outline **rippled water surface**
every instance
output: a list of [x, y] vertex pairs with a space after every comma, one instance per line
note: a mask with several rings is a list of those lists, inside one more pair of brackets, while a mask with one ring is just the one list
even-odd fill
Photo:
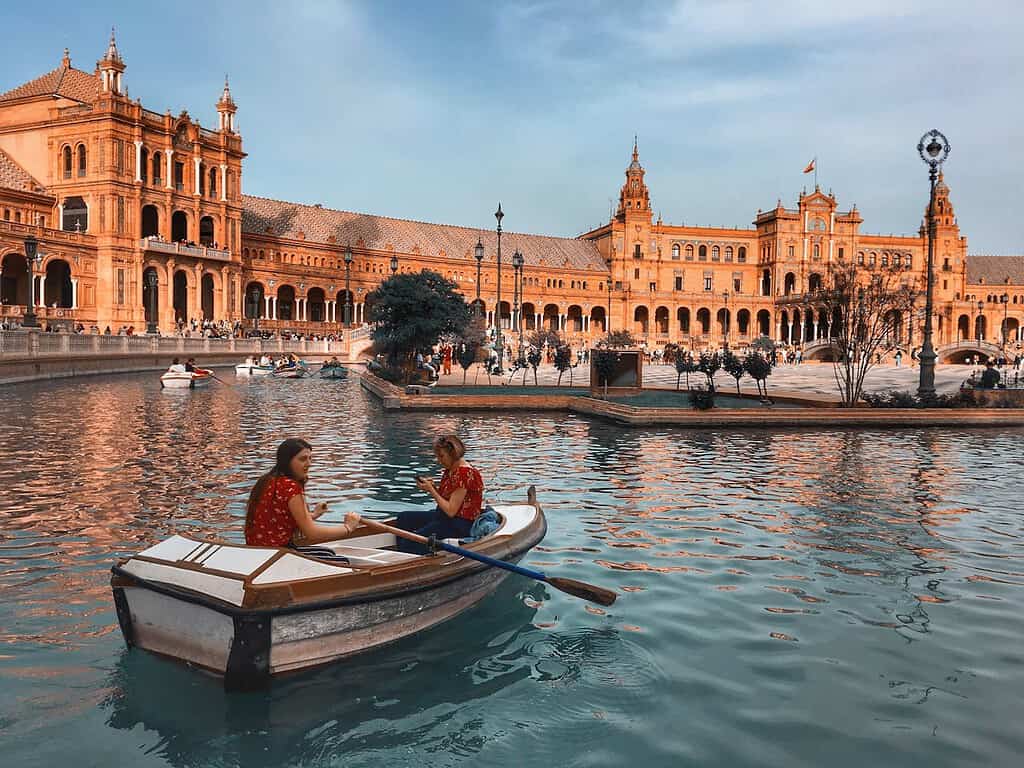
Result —
[[[387, 414], [353, 381], [231, 381], [229, 385], [193, 392], [161, 392], [155, 375], [96, 378], [0, 388], [4, 425], [0, 433], [0, 765], [190, 766], [404, 765], [657, 766], [1018, 766], [1024, 751], [1019, 715], [1024, 685], [1024, 534], [1021, 513], [1022, 430], [860, 432], [631, 430], [567, 415]], [[338, 521], [346, 508], [383, 512], [425, 500], [412, 489], [414, 476], [430, 470], [429, 438], [444, 428], [462, 433], [495, 501], [516, 501], [533, 482], [548, 516], [549, 534], [525, 563], [620, 591], [618, 603], [603, 610], [515, 576], [473, 610], [429, 632], [332, 667], [277, 681], [267, 692], [227, 696], [211, 678], [122, 645], [108, 588], [110, 562], [176, 532], [240, 539], [245, 494], [283, 436], [303, 435], [316, 445], [310, 499], [329, 502]]]

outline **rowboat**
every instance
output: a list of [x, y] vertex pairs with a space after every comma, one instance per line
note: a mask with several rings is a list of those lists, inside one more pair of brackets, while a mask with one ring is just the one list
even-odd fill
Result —
[[211, 372], [203, 370], [198, 370], [194, 372], [183, 371], [179, 372], [168, 371], [161, 376], [161, 387], [169, 389], [179, 389], [196, 388], [208, 386], [212, 378]]
[[285, 366], [274, 369], [271, 375], [275, 378], [302, 378], [309, 374], [309, 370], [304, 366], [300, 364], [295, 366]]
[[[273, 676], [319, 666], [390, 643], [453, 618], [489, 595], [509, 572], [442, 550], [426, 556], [395, 551], [396, 537], [365, 524], [343, 540], [320, 545], [347, 559], [347, 563], [322, 561], [287, 548], [254, 547], [175, 535], [112, 566], [111, 586], [118, 619], [126, 644], [175, 659], [222, 677], [228, 690], [265, 686]], [[496, 506], [502, 525], [493, 533], [465, 546], [472, 553], [514, 564], [545, 537], [547, 523], [531, 487], [526, 504]]]
[[235, 366], [236, 375], [243, 376], [266, 376], [271, 374], [275, 370], [272, 365], [263, 366], [252, 363], [241, 363]]
[[348, 375], [348, 369], [341, 366], [328, 366], [320, 368], [319, 375], [322, 378], [337, 379], [345, 379]]

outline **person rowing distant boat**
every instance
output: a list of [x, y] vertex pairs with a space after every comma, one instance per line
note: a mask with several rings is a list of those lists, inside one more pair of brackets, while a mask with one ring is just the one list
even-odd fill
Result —
[[[465, 446], [458, 436], [451, 434], [437, 437], [433, 444], [435, 458], [445, 470], [437, 487], [430, 477], [418, 477], [415, 486], [430, 495], [436, 504], [435, 510], [412, 510], [399, 513], [395, 526], [428, 538], [432, 536], [438, 539], [453, 538], [466, 538], [482, 509], [484, 485], [481, 473], [465, 460]], [[401, 539], [398, 543], [398, 550], [420, 554], [426, 550], [420, 545]]]
[[356, 512], [346, 513], [344, 525], [326, 525], [315, 521], [328, 509], [325, 503], [318, 504], [312, 512], [308, 509], [304, 494], [312, 459], [312, 446], [303, 439], [289, 437], [277, 446], [275, 466], [258, 479], [249, 496], [246, 510], [245, 533], [246, 544], [251, 546], [292, 547], [317, 557], [324, 556], [321, 548], [307, 546], [342, 538], [352, 533], [359, 525], [360, 517]]

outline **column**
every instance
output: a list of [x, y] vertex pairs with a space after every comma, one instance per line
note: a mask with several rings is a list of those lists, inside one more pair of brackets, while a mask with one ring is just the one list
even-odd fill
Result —
[[193, 157], [194, 167], [194, 190], [193, 194], [198, 197], [201, 193], [200, 188], [201, 176], [200, 165], [201, 161], [199, 156]]
[[37, 304], [37, 306], [45, 306], [45, 281], [46, 277], [44, 273], [39, 276], [39, 294]]
[[263, 317], [269, 319], [270, 315], [270, 296], [264, 296], [265, 307], [264, 308]]
[[169, 189], [173, 188], [173, 149], [168, 147], [165, 151], [166, 159], [166, 188]]
[[270, 319], [277, 320], [277, 299], [276, 295], [270, 297], [271, 302]]
[[776, 339], [781, 342], [783, 340], [782, 325], [781, 319], [779, 319], [776, 324], [777, 328]]
[[58, 204], [58, 217], [55, 228], [63, 231], [63, 204], [62, 202]]
[[72, 309], [78, 309], [78, 279], [72, 279]]
[[143, 141], [137, 139], [134, 143], [136, 151], [136, 159], [135, 166], [136, 172], [135, 177], [135, 181], [141, 183], [142, 179], [141, 172], [142, 172], [141, 163]]
[[297, 307], [297, 319], [300, 321], [306, 321], [305, 305], [306, 299], [296, 299]]
[[542, 319], [542, 313], [535, 313], [535, 329], [541, 328]]
[[226, 177], [227, 169], [227, 164], [220, 164], [221, 177], [220, 182], [221, 183], [220, 200], [225, 202], [227, 199], [226, 195], [227, 187]]

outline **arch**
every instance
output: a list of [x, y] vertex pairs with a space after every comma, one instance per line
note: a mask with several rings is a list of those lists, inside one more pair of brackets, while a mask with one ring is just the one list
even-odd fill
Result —
[[579, 333], [583, 331], [583, 315], [582, 308], [578, 305], [570, 305], [567, 310], [567, 319], [566, 323], [567, 329], [572, 332]]
[[536, 330], [536, 306], [532, 303], [522, 303], [521, 316], [524, 330], [532, 331]]
[[811, 341], [815, 339], [815, 316], [813, 310], [804, 310], [802, 315], [803, 319], [803, 328], [804, 330], [802, 338], [803, 342]]
[[152, 181], [154, 185], [159, 185], [162, 181], [163, 157], [161, 152], [155, 150], [152, 154], [151, 164], [152, 170]]
[[79, 143], [76, 148], [76, 164], [78, 177], [85, 177], [87, 170], [87, 155], [86, 148], [84, 143]]
[[0, 303], [7, 305], [28, 305], [28, 291], [29, 279], [25, 255], [16, 251], [5, 254], [0, 264]]
[[724, 337], [729, 333], [731, 326], [731, 314], [729, 309], [725, 308], [720, 308], [716, 314], [716, 320], [719, 334]]
[[553, 304], [546, 304], [543, 310], [543, 327], [555, 331], [559, 330], [559, 317], [560, 313], [558, 305]]
[[720, 261], [720, 247], [717, 245], [713, 245], [711, 251], [711, 261]]
[[1000, 342], [1005, 343], [1011, 341], [1020, 341], [1020, 333], [1021, 327], [1019, 319], [1014, 317], [1007, 317], [1001, 331]]
[[647, 335], [649, 328], [649, 311], [646, 306], [640, 305], [635, 308], [633, 314], [634, 328], [634, 332], [640, 335]]
[[693, 261], [694, 255], [694, 248], [692, 244], [687, 244], [685, 250], [685, 257], [687, 261]]
[[672, 260], [680, 260], [680, 245], [677, 243], [673, 243], [671, 250], [671, 256]]
[[502, 329], [511, 329], [511, 306], [509, 302], [503, 300], [500, 304], [499, 309], [501, 325]]
[[698, 249], [698, 261], [707, 261], [707, 246], [702, 244]]
[[188, 242], [188, 216], [186, 212], [178, 210], [172, 214], [171, 227], [171, 238], [172, 242]]
[[979, 315], [975, 321], [975, 326], [974, 339], [978, 341], [983, 341], [986, 339], [987, 321], [984, 315]]
[[276, 296], [276, 317], [278, 320], [291, 321], [295, 319], [295, 304], [296, 292], [293, 286], [286, 284], [278, 288]]
[[961, 314], [958, 319], [957, 326], [957, 341], [965, 341], [971, 339], [970, 324], [970, 320], [969, 316], [965, 314]]
[[63, 204], [63, 216], [61, 227], [64, 231], [83, 232], [88, 232], [89, 216], [88, 206], [84, 198], [80, 196], [73, 196], [64, 199]]
[[678, 308], [676, 313], [679, 332], [683, 334], [690, 334], [691, 317], [690, 310], [687, 306]]
[[173, 304], [174, 318], [175, 322], [181, 321], [188, 322], [188, 280], [186, 272], [182, 270], [176, 270], [173, 276]]
[[[159, 272], [157, 268], [152, 266], [148, 266], [143, 270], [142, 277], [142, 288], [141, 295], [145, 322], [156, 324], [159, 322], [159, 312], [160, 290]], [[150, 274], [155, 276], [156, 280], [152, 287], [150, 285]]]
[[790, 314], [787, 310], [781, 310], [779, 317], [779, 322], [781, 330], [781, 337], [779, 341], [786, 343], [790, 342], [792, 338], [792, 324]]
[[62, 259], [52, 259], [47, 264], [45, 270], [45, 280], [42, 299], [42, 304], [49, 307], [56, 306], [62, 308], [73, 308], [73, 290], [70, 265]]
[[771, 271], [767, 269], [762, 270], [761, 285], [761, 296], [771, 296], [772, 284]]
[[245, 316], [250, 319], [265, 317], [265, 289], [262, 283], [256, 281], [252, 281], [246, 284], [244, 296]]
[[757, 311], [756, 318], [757, 331], [759, 335], [770, 337], [771, 335], [771, 315], [769, 311], [765, 309]]
[[789, 295], [795, 292], [796, 282], [796, 277], [794, 273], [790, 272], [785, 274], [784, 283], [784, 295]]
[[73, 161], [72, 150], [70, 146], [64, 146], [62, 150], [62, 175], [64, 179], [68, 179], [72, 178], [73, 172]]
[[736, 322], [737, 332], [741, 335], [745, 336], [749, 334], [750, 330], [750, 323], [751, 315], [750, 310], [745, 308], [739, 310], [736, 314]]
[[711, 325], [711, 313], [709, 309], [705, 307], [701, 307], [696, 313], [696, 317], [699, 330], [702, 335], [706, 335], [710, 333]]
[[737, 261], [740, 263], [745, 263], [747, 255], [747, 249], [743, 246], [739, 246], [737, 254]]
[[142, 207], [141, 212], [141, 227], [140, 229], [142, 238], [159, 235], [159, 211], [155, 205], [149, 204]]
[[821, 274], [817, 273], [813, 273], [809, 276], [808, 283], [808, 291], [812, 292], [821, 291], [823, 283]]
[[149, 151], [143, 146], [140, 151], [140, 158], [138, 172], [139, 177], [144, 184], [148, 181], [149, 173]]
[[602, 333], [608, 333], [606, 311], [604, 306], [596, 305], [591, 309], [590, 318], [590, 326], [591, 332], [598, 330]]
[[669, 331], [669, 324], [670, 314], [669, 309], [665, 306], [656, 307], [654, 320], [656, 333], [668, 335]]
[[214, 221], [213, 217], [208, 215], [200, 218], [199, 223], [199, 240], [200, 244], [208, 247], [214, 245]]
[[307, 293], [307, 305], [306, 316], [309, 321], [316, 322], [325, 322], [327, 318], [326, 295], [324, 289], [317, 287], [313, 287]]
[[202, 275], [201, 282], [201, 306], [202, 318], [205, 320], [214, 320], [214, 303], [215, 289], [213, 275], [208, 272]]

